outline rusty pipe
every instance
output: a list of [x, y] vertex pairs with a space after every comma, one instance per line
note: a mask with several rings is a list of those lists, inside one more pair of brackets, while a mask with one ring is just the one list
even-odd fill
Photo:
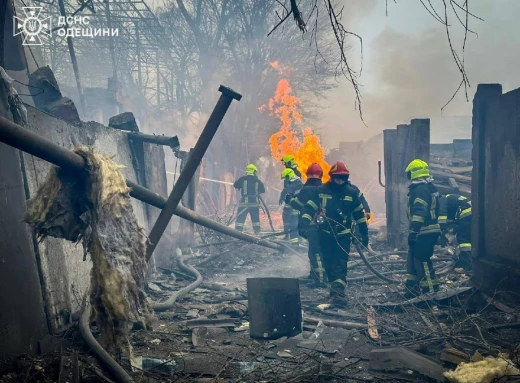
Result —
[[[62, 168], [67, 171], [81, 173], [84, 169], [86, 164], [83, 158], [77, 154], [58, 145], [24, 128], [5, 118], [0, 117], [0, 142], [4, 143]], [[266, 240], [254, 237], [238, 231], [202, 216], [193, 211], [182, 206], [177, 206], [175, 213], [178, 216], [200, 225], [244, 241], [277, 250], [282, 250], [281, 246]], [[151, 205], [161, 209], [166, 205], [166, 199], [158, 194], [135, 183], [126, 179], [127, 186], [131, 188], [130, 196]]]
[[378, 161], [378, 180], [380, 185], [384, 188], [385, 188], [385, 186], [382, 182], [381, 175], [381, 161]]
[[149, 261], [167, 226], [192, 179], [217, 130], [233, 100], [240, 100], [242, 96], [230, 89], [221, 85], [218, 90], [222, 93], [199, 138], [194, 148], [190, 152], [189, 156], [183, 169], [169, 196], [167, 201], [150, 232], [146, 256]]
[[179, 141], [177, 136], [170, 137], [159, 135], [147, 134], [136, 132], [132, 132], [128, 133], [129, 139], [160, 145], [167, 146], [174, 150], [180, 147]]

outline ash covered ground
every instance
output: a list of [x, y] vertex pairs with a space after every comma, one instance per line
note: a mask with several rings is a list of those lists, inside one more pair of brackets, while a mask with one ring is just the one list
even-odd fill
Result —
[[[327, 305], [328, 289], [312, 289], [306, 286], [305, 280], [299, 280], [303, 314], [303, 332], [295, 337], [272, 340], [250, 339], [246, 277], [275, 277], [298, 278], [307, 275], [309, 270], [305, 249], [281, 253], [249, 244], [232, 241], [220, 245], [191, 248], [193, 255], [186, 263], [194, 266], [204, 277], [203, 284], [176, 302], [171, 310], [158, 313], [152, 329], [132, 331], [131, 335], [134, 357], [130, 360], [120, 357], [119, 362], [131, 372], [137, 382], [325, 382], [434, 382], [438, 374], [455, 368], [461, 362], [477, 361], [488, 356], [498, 356], [517, 361], [517, 348], [520, 335], [518, 320], [519, 309], [501, 303], [501, 294], [491, 297], [480, 294], [467, 275], [453, 273], [450, 248], [437, 248], [435, 258], [442, 285], [441, 291], [422, 300], [408, 301], [404, 300], [402, 283], [389, 284], [376, 278], [363, 264], [352, 246], [347, 294], [348, 308], [334, 309]], [[66, 333], [49, 340], [47, 352], [40, 359], [20, 358], [0, 371], [0, 382], [23, 381], [56, 381], [56, 377], [62, 376], [63, 381], [109, 381], [113, 378], [87, 353], [73, 324]], [[173, 292], [193, 282], [195, 278], [177, 268], [173, 260], [171, 268], [160, 268], [146, 286], [150, 301], [163, 301]], [[378, 240], [378, 233], [374, 231], [371, 237], [373, 253], [387, 255], [371, 257], [371, 261], [376, 269], [397, 280], [402, 280], [405, 255], [397, 253]], [[400, 347], [392, 351], [396, 359], [402, 353], [403, 360], [390, 371], [383, 370], [374, 359], [374, 351], [392, 347]], [[90, 324], [94, 335], [102, 342], [94, 322]], [[208, 243], [230, 239], [206, 237]], [[516, 381], [514, 376], [499, 381]]]

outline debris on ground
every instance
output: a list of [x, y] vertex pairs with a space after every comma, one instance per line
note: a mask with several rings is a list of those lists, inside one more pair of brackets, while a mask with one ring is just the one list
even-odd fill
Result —
[[494, 382], [505, 376], [516, 376], [520, 375], [520, 371], [514, 365], [512, 361], [502, 358], [488, 357], [481, 361], [469, 363], [461, 363], [455, 371], [450, 371], [443, 374], [453, 383], [489, 383]]
[[[403, 268], [402, 258], [396, 259], [395, 249], [390, 249], [383, 243], [372, 241], [374, 267], [397, 281], [394, 285], [374, 279], [359, 278], [371, 274], [362, 263], [350, 269], [347, 290], [348, 306], [340, 309], [328, 303], [329, 295], [327, 288], [309, 288], [306, 283], [299, 283], [300, 300], [302, 315], [301, 333], [295, 336], [282, 336], [277, 339], [251, 338], [249, 323], [251, 319], [246, 279], [250, 277], [298, 278], [309, 273], [305, 249], [283, 254], [263, 249], [256, 246], [230, 242], [221, 246], [219, 252], [230, 251], [224, 256], [214, 260], [215, 249], [202, 248], [200, 256], [188, 261], [204, 275], [204, 282], [189, 294], [179, 299], [169, 311], [161, 312], [152, 329], [136, 329], [129, 334], [134, 356], [130, 362], [121, 357], [117, 361], [128, 371], [132, 371], [135, 382], [251, 382], [258, 381], [281, 382], [426, 382], [445, 381], [444, 373], [448, 371], [454, 379], [462, 379], [468, 368], [484, 361], [490, 368], [489, 358], [508, 353], [515, 362], [520, 354], [520, 329], [517, 318], [520, 308], [503, 305], [500, 292], [491, 297], [483, 297], [466, 276], [451, 272], [452, 256], [443, 248], [437, 248], [435, 263], [441, 285], [439, 293], [410, 302], [404, 298], [404, 274], [397, 273]], [[146, 283], [151, 300], [159, 301], [194, 281], [189, 275], [160, 271]], [[51, 376], [59, 367], [58, 359], [54, 371], [44, 363], [40, 364]], [[207, 243], [217, 242], [216, 238], [206, 238]], [[88, 372], [95, 375], [94, 369], [89, 367]], [[154, 284], [161, 289], [150, 289]], [[504, 374], [504, 378], [515, 379]]]

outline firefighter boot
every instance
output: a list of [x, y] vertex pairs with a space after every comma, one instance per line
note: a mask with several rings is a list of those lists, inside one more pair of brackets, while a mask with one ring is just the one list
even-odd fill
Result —
[[[430, 286], [421, 286], [421, 290], [422, 294], [427, 294], [431, 292]], [[433, 283], [435, 284], [432, 284], [433, 292], [434, 293], [439, 292], [439, 286], [437, 283]]]
[[404, 298], [408, 300], [418, 297], [421, 293], [421, 291], [419, 281], [411, 280], [407, 280], [405, 284], [405, 287]]
[[329, 302], [333, 307], [342, 308], [347, 307], [347, 300], [344, 292], [345, 288], [345, 284], [342, 280], [337, 280], [331, 284], [330, 289], [330, 298]]
[[331, 292], [329, 302], [333, 308], [345, 308], [348, 306], [348, 302], [346, 297], [345, 294], [341, 293], [335, 293]]

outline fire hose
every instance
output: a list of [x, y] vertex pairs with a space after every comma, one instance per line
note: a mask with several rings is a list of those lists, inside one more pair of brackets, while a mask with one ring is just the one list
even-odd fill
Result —
[[[112, 357], [97, 341], [92, 334], [89, 323], [91, 308], [87, 306], [80, 317], [79, 328], [81, 335], [85, 342], [89, 347], [92, 353], [97, 357], [100, 362], [119, 383], [135, 383], [132, 378]], [[195, 276], [196, 280], [189, 285], [177, 291], [173, 292], [169, 298], [164, 302], [155, 303], [154, 308], [155, 311], [163, 311], [172, 307], [178, 298], [184, 296], [193, 290], [201, 284], [203, 279], [200, 273], [192, 266], [184, 264], [184, 260], [190, 259], [190, 255], [185, 257], [179, 256], [179, 265], [182, 270]]]
[[164, 311], [170, 309], [175, 303], [177, 299], [187, 294], [193, 290], [201, 284], [203, 280], [202, 276], [193, 266], [184, 264], [184, 260], [190, 259], [190, 256], [183, 257], [182, 254], [179, 257], [179, 265], [180, 269], [195, 276], [196, 280], [187, 286], [177, 291], [173, 292], [167, 300], [163, 302], [159, 302], [155, 303], [153, 307], [155, 311]]
[[264, 208], [264, 210], [268, 218], [269, 223], [272, 231], [275, 232], [275, 230], [272, 221], [270, 213], [266, 203], [261, 195], [258, 196]]
[[90, 305], [87, 305], [80, 318], [79, 325], [79, 330], [83, 339], [90, 349], [90, 350], [97, 358], [100, 362], [110, 373], [116, 380], [117, 382], [126, 383], [134, 383], [134, 381], [130, 375], [111, 357], [97, 341], [94, 337], [91, 332], [89, 323], [91, 311]]

